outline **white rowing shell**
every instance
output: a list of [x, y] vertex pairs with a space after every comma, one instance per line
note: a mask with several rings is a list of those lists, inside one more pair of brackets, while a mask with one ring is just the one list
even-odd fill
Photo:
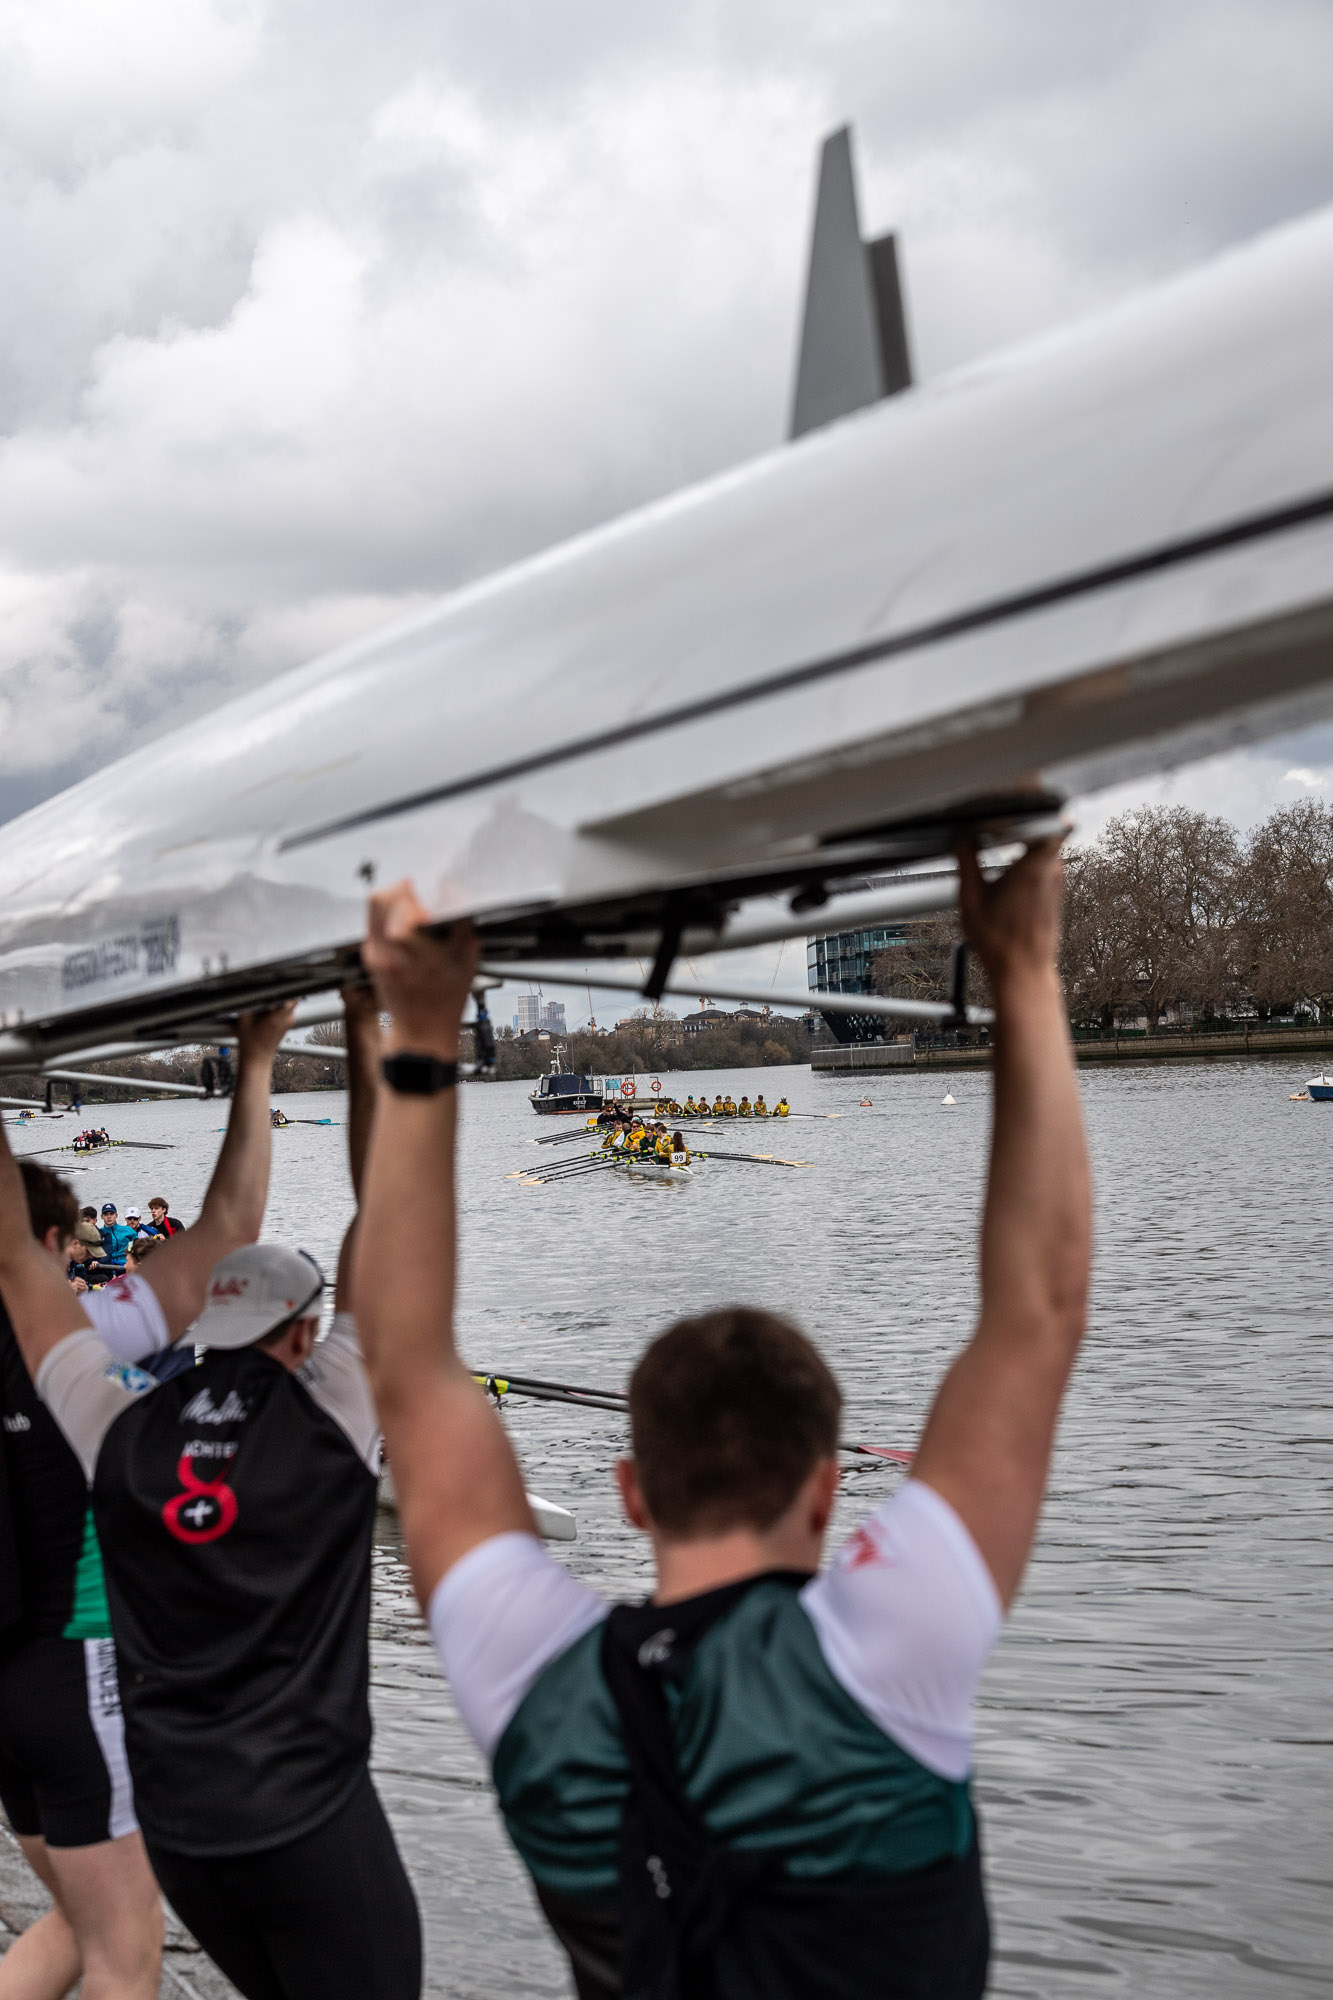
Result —
[[1333, 208], [1281, 230], [1097, 319], [878, 405], [744, 467], [451, 596], [430, 611], [314, 663], [133, 754], [0, 831], [0, 1054], [11, 1062], [36, 1023], [75, 1022], [140, 1033], [196, 995], [234, 1004], [276, 966], [309, 988], [328, 984], [362, 926], [366, 882], [411, 874], [434, 915], [479, 914], [518, 957], [532, 945], [513, 916], [807, 864], [820, 841], [1022, 788], [1085, 788], [1327, 713], [1333, 699]]

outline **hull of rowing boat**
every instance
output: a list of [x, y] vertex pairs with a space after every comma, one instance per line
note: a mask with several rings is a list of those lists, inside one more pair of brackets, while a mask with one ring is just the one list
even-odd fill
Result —
[[155, 741], [4, 827], [0, 841], [0, 1055], [8, 1066], [126, 1036], [216, 1040], [218, 1016], [287, 992], [328, 990], [356, 960], [367, 883], [412, 875], [433, 918], [477, 917], [489, 958], [620, 956], [626, 933], [669, 932], [672, 914], [701, 902], [710, 925], [732, 893], [819, 884], [826, 876], [940, 850], [953, 816], [1104, 785], [1328, 714], [1333, 691], [1333, 207], [1089, 322], [887, 400], [752, 463], [486, 580]]
[[688, 1179], [694, 1177], [694, 1169], [689, 1166], [674, 1166], [658, 1161], [633, 1158], [616, 1160], [616, 1166], [626, 1171], [657, 1179]]

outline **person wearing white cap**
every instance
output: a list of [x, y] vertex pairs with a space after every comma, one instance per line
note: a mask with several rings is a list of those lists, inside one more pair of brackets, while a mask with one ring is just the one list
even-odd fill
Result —
[[[55, 1329], [95, 1328], [104, 1355], [139, 1363], [165, 1350], [199, 1313], [210, 1274], [219, 1257], [258, 1234], [266, 1202], [271, 1145], [267, 1116], [273, 1054], [291, 1019], [287, 1007], [241, 1021], [238, 1072], [225, 1138], [196, 1224], [165, 1244], [149, 1268], [77, 1297], [67, 1279], [69, 1245], [80, 1226], [78, 1201], [65, 1181], [33, 1159], [15, 1163], [0, 1131], [0, 1535], [14, 1555], [0, 1620], [0, 1797], [27, 1860], [52, 1894], [54, 1906], [10, 1946], [0, 1977], [0, 1992], [53, 2000], [82, 1978], [83, 1991], [105, 2000], [148, 2000], [158, 1992], [162, 1939], [161, 1899], [144, 1851], [125, 1757], [123, 1721], [102, 1562], [84, 1468], [38, 1396], [14, 1332], [45, 1319], [52, 1287], [76, 1308]], [[120, 1224], [121, 1250], [136, 1232]]]
[[[262, 1242], [235, 1250], [217, 1264], [189, 1340], [205, 1349], [200, 1365], [163, 1383], [114, 1361], [63, 1283], [17, 1326], [39, 1393], [86, 1467], [104, 1559], [137, 1810], [155, 1875], [176, 1912], [246, 2000], [417, 2000], [422, 1967], [416, 1902], [368, 1770], [370, 1557], [378, 1490], [379, 1426], [347, 1301], [345, 1249], [332, 1330], [316, 1348], [325, 1278], [305, 1251]], [[356, 1185], [372, 1112], [379, 1029], [370, 995], [348, 998], [349, 1137]]]

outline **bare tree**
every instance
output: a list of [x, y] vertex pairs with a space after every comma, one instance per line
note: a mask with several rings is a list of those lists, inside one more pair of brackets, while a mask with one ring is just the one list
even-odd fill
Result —
[[332, 1021], [318, 1024], [310, 1029], [306, 1038], [309, 1044], [324, 1047], [345, 1047], [346, 1031], [345, 1024], [341, 1021]]
[[1246, 851], [1239, 941], [1243, 986], [1261, 1016], [1303, 1003], [1316, 1005], [1325, 1020], [1333, 997], [1333, 813], [1319, 800], [1309, 799], [1274, 812], [1251, 836]]
[[[945, 912], [912, 922], [903, 941], [875, 954], [872, 964], [872, 988], [875, 993], [897, 997], [940, 1001], [948, 998], [954, 946], [959, 936], [956, 917]], [[968, 960], [967, 1004], [979, 1006], [989, 1005], [989, 992], [981, 968], [973, 957]]]

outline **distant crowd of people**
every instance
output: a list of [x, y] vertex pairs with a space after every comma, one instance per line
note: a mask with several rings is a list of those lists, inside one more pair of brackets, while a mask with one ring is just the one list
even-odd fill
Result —
[[70, 1242], [67, 1263], [67, 1277], [76, 1294], [99, 1288], [140, 1263], [156, 1242], [173, 1238], [185, 1227], [171, 1212], [167, 1197], [159, 1195], [149, 1199], [146, 1215], [135, 1203], [128, 1206], [122, 1223], [115, 1202], [104, 1201], [100, 1213], [93, 1204], [82, 1207]]

